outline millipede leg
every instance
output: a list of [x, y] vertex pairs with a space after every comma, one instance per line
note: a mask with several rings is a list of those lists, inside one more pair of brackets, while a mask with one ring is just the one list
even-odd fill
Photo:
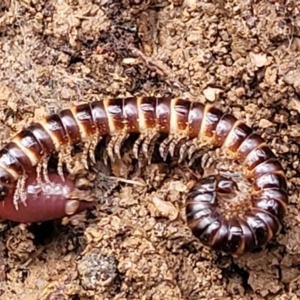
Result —
[[40, 183], [42, 182], [42, 172], [43, 166], [41, 162], [39, 162], [36, 168], [37, 178], [37, 182]]
[[174, 157], [175, 152], [177, 145], [181, 142], [183, 141], [181, 140], [185, 140], [187, 139], [187, 135], [185, 134], [178, 134], [180, 135], [176, 135], [174, 139], [171, 142], [169, 146], [169, 152], [172, 158], [173, 157]]
[[176, 137], [172, 134], [170, 134], [167, 138], [163, 140], [163, 141], [160, 145], [159, 150], [160, 156], [163, 158], [164, 162], [167, 158], [169, 151], [169, 145], [173, 140]]
[[26, 207], [26, 198], [27, 196], [25, 186], [27, 175], [22, 175], [17, 182], [15, 191], [13, 197], [13, 203], [14, 205], [16, 210], [18, 210], [19, 204], [18, 204], [20, 200]]
[[63, 182], [65, 179], [64, 173], [63, 171], [63, 167], [64, 155], [63, 151], [60, 151], [58, 154], [58, 159], [57, 170], [58, 174], [60, 177]]
[[107, 146], [107, 154], [109, 158], [111, 161], [112, 162], [116, 161], [115, 160], [114, 146], [118, 138], [118, 136], [116, 135], [114, 136], [112, 136]]
[[41, 161], [42, 165], [43, 179], [46, 183], [50, 183], [50, 181], [48, 171], [48, 164], [50, 157], [48, 156], [49, 157], [44, 157]]
[[91, 145], [91, 141], [90, 140], [86, 142], [85, 142], [83, 146], [83, 152], [81, 158], [81, 162], [85, 169], [88, 170], [89, 168], [88, 162], [88, 158], [89, 150]]
[[71, 154], [73, 149], [72, 145], [68, 144], [67, 146], [62, 149], [63, 157], [64, 155], [63, 162], [65, 165], [67, 170], [71, 173], [72, 170], [74, 166], [74, 162]]
[[155, 144], [160, 135], [158, 134], [156, 134], [152, 139], [152, 140], [149, 145], [148, 150], [148, 164], [152, 163], [151, 162], [151, 159], [153, 155], [155, 147]]
[[129, 133], [123, 130], [120, 134], [115, 141], [113, 148], [113, 151], [115, 155], [116, 155], [118, 159], [121, 159], [121, 147], [126, 139], [129, 137]]
[[139, 158], [140, 146], [146, 138], [148, 136], [147, 133], [141, 133], [137, 140], [135, 142], [133, 146], [133, 155], [135, 159], [138, 159]]
[[155, 142], [156, 142], [160, 135], [159, 134], [156, 130], [152, 130], [154, 131], [150, 131], [144, 140], [141, 146], [142, 148], [142, 152], [145, 158], [147, 159], [148, 163], [149, 165], [154, 151], [155, 146]]
[[94, 165], [96, 164], [95, 151], [95, 149], [98, 143], [101, 141], [102, 137], [98, 134], [92, 138], [90, 144], [89, 149], [89, 153], [88, 153], [91, 164]]
[[178, 163], [182, 163], [186, 156], [187, 156], [187, 152], [191, 145], [192, 145], [196, 144], [198, 140], [196, 139], [198, 138], [193, 138], [195, 139], [188, 140], [186, 143], [182, 144], [180, 148], [179, 149], [179, 158]]

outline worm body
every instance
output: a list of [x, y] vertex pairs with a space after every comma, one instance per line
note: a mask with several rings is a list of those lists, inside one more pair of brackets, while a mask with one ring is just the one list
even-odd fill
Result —
[[50, 183], [43, 182], [39, 183], [35, 174], [30, 174], [26, 180], [24, 193], [26, 194], [26, 201], [19, 201], [17, 210], [12, 201], [14, 190], [10, 190], [9, 193], [4, 200], [0, 202], [0, 218], [25, 223], [39, 222], [44, 221], [61, 218], [73, 215], [80, 212], [89, 207], [91, 207], [92, 203], [83, 199], [78, 200], [69, 197], [76, 189], [73, 181], [66, 178], [64, 181], [56, 174], [49, 174]]
[[[95, 147], [103, 136], [111, 136], [107, 149], [108, 157], [113, 161], [116, 157], [120, 157], [120, 149], [125, 139], [132, 133], [140, 134], [133, 146], [133, 156], [139, 160], [144, 158], [150, 162], [157, 136], [166, 136], [159, 146], [159, 152], [163, 159], [178, 152], [179, 161], [191, 156], [203, 143], [222, 149], [231, 160], [240, 164], [247, 179], [253, 188], [250, 207], [241, 214], [228, 217], [219, 209], [219, 205], [227, 191], [224, 179], [215, 177], [201, 180], [187, 195], [186, 212], [188, 225], [197, 238], [204, 244], [218, 250], [239, 254], [261, 246], [274, 237], [279, 231], [288, 201], [287, 196], [287, 184], [283, 169], [278, 160], [262, 138], [256, 134], [246, 125], [231, 115], [225, 114], [214, 106], [178, 99], [147, 97], [119, 99], [107, 99], [84, 104], [60, 111], [58, 114], [51, 115], [40, 122], [31, 125], [16, 135], [0, 152], [0, 195], [3, 202], [12, 204], [0, 209], [12, 212], [5, 216], [13, 220], [17, 212], [14, 208], [18, 200], [11, 201], [11, 191], [25, 175], [35, 171], [47, 177], [45, 170], [47, 159], [53, 154], [59, 156], [58, 174], [63, 176], [62, 165], [70, 165], [64, 157], [71, 156], [72, 146], [79, 144], [84, 145], [83, 158], [84, 164], [89, 168], [89, 161], [95, 161], [94, 153]], [[31, 204], [31, 195], [27, 200], [27, 221], [31, 221], [30, 214], [37, 206], [39, 211], [47, 210], [43, 200]], [[52, 218], [56, 213], [49, 214], [45, 212], [40, 221]], [[33, 212], [32, 222], [36, 219]], [[51, 199], [47, 205], [54, 203]], [[18, 210], [24, 210], [25, 206]]]

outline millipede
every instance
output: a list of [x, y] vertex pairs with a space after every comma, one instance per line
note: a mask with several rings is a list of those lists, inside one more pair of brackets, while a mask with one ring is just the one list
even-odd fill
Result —
[[[71, 179], [65, 174], [74, 174], [74, 163], [73, 150], [80, 145], [80, 161], [87, 173], [96, 160], [94, 151], [102, 138], [110, 137], [106, 149], [108, 158], [113, 162], [121, 156], [122, 145], [131, 135], [138, 135], [132, 146], [132, 156], [138, 161], [146, 160], [150, 164], [156, 144], [160, 157], [165, 160], [168, 156], [173, 157], [176, 153], [179, 164], [185, 159], [191, 159], [192, 155], [204, 145], [208, 145], [223, 152], [228, 160], [241, 166], [241, 171], [253, 191], [247, 196], [249, 204], [239, 213], [227, 214], [225, 209], [221, 209], [222, 203], [230, 203], [234, 206], [237, 200], [234, 194], [239, 192], [233, 179], [223, 174], [211, 175], [200, 179], [186, 195], [186, 217], [188, 226], [201, 243], [216, 250], [234, 254], [242, 254], [263, 246], [279, 233], [288, 204], [287, 183], [283, 168], [273, 152], [263, 139], [248, 126], [230, 114], [226, 114], [214, 106], [179, 98], [159, 97], [128, 97], [123, 98], [98, 100], [64, 109], [28, 126], [15, 135], [0, 151], [0, 217], [19, 222], [39, 222], [76, 214], [98, 200], [97, 196], [93, 196], [92, 189], [79, 185], [76, 173]], [[56, 155], [57, 161], [56, 172], [48, 174], [49, 158]]]

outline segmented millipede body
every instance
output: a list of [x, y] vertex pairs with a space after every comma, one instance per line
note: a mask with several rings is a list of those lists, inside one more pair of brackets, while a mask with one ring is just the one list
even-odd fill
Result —
[[[8, 218], [18, 220], [18, 211], [22, 212], [24, 208], [17, 205], [21, 202], [27, 203], [27, 221], [36, 221], [36, 213], [29, 214], [34, 210], [32, 202], [19, 195], [26, 186], [26, 176], [32, 172], [37, 172], [37, 182], [52, 182], [47, 173], [47, 161], [51, 155], [58, 155], [58, 174], [63, 180], [64, 174], [62, 166], [66, 166], [68, 170], [72, 169], [70, 157], [74, 145], [83, 144], [82, 162], [87, 169], [95, 160], [95, 147], [102, 137], [111, 136], [107, 149], [107, 154], [111, 161], [121, 157], [120, 150], [123, 143], [132, 133], [140, 134], [133, 146], [132, 153], [137, 160], [145, 159], [150, 163], [155, 144], [161, 136], [166, 137], [159, 145], [159, 154], [164, 160], [169, 155], [174, 156], [177, 152], [180, 162], [187, 157], [191, 157], [193, 153], [203, 145], [209, 145], [222, 150], [230, 160], [242, 166], [242, 170], [253, 190], [251, 197], [251, 205], [241, 213], [229, 217], [219, 208], [225, 194], [229, 199], [232, 192], [228, 180], [219, 175], [204, 178], [194, 186], [187, 196], [186, 207], [187, 223], [196, 237], [204, 244], [214, 249], [236, 254], [241, 254], [263, 245], [269, 241], [279, 232], [288, 201], [286, 180], [282, 166], [264, 140], [246, 125], [231, 115], [225, 114], [213, 106], [179, 99], [148, 97], [129, 97], [131, 98], [109, 99], [88, 103], [63, 110], [27, 127], [15, 136], [0, 152], [0, 187], [2, 206], [0, 202], [0, 217], [5, 215], [4, 211], [11, 211]], [[52, 200], [42, 202], [38, 209], [46, 212]], [[51, 218], [62, 217], [58, 214], [52, 212]], [[12, 198], [11, 190], [17, 189]], [[61, 201], [68, 201], [67, 196]], [[49, 219], [46, 213], [43, 218]]]

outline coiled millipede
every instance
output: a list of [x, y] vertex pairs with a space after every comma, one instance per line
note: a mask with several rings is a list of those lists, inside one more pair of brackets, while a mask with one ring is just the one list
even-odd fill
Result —
[[[138, 160], [144, 159], [150, 161], [159, 137], [165, 137], [159, 144], [159, 155], [164, 159], [177, 153], [180, 162], [192, 154], [204, 144], [221, 149], [229, 160], [240, 165], [245, 177], [252, 188], [250, 204], [241, 214], [226, 215], [220, 208], [222, 201], [234, 201], [232, 180], [221, 175], [211, 176], [201, 179], [187, 195], [186, 206], [187, 223], [194, 234], [203, 244], [214, 249], [235, 254], [241, 254], [262, 246], [269, 241], [279, 232], [288, 201], [286, 179], [282, 166], [264, 140], [246, 125], [231, 115], [225, 114], [213, 106], [181, 99], [146, 97], [130, 97], [132, 98], [109, 99], [78, 105], [49, 116], [37, 123], [32, 124], [17, 134], [0, 152], [0, 217], [20, 222], [32, 222], [48, 220], [74, 214], [88, 206], [91, 201], [96, 201], [97, 197], [87, 200], [88, 191], [81, 191], [72, 180], [66, 179], [63, 167], [72, 171], [72, 149], [79, 144], [83, 145], [81, 157], [86, 170], [95, 162], [95, 149], [101, 138], [109, 136], [110, 140], [107, 146], [107, 155], [111, 161], [121, 157], [120, 151], [125, 140], [133, 134], [139, 135], [133, 144], [132, 153], [133, 157]], [[57, 174], [48, 176], [48, 159], [55, 154], [58, 158]], [[65, 185], [70, 193], [63, 192], [54, 198], [61, 203], [53, 205], [54, 188], [62, 189]], [[28, 190], [29, 184], [39, 186], [39, 196], [37, 200]], [[52, 182], [53, 188], [40, 188]], [[82, 192], [77, 195], [76, 191]]]

